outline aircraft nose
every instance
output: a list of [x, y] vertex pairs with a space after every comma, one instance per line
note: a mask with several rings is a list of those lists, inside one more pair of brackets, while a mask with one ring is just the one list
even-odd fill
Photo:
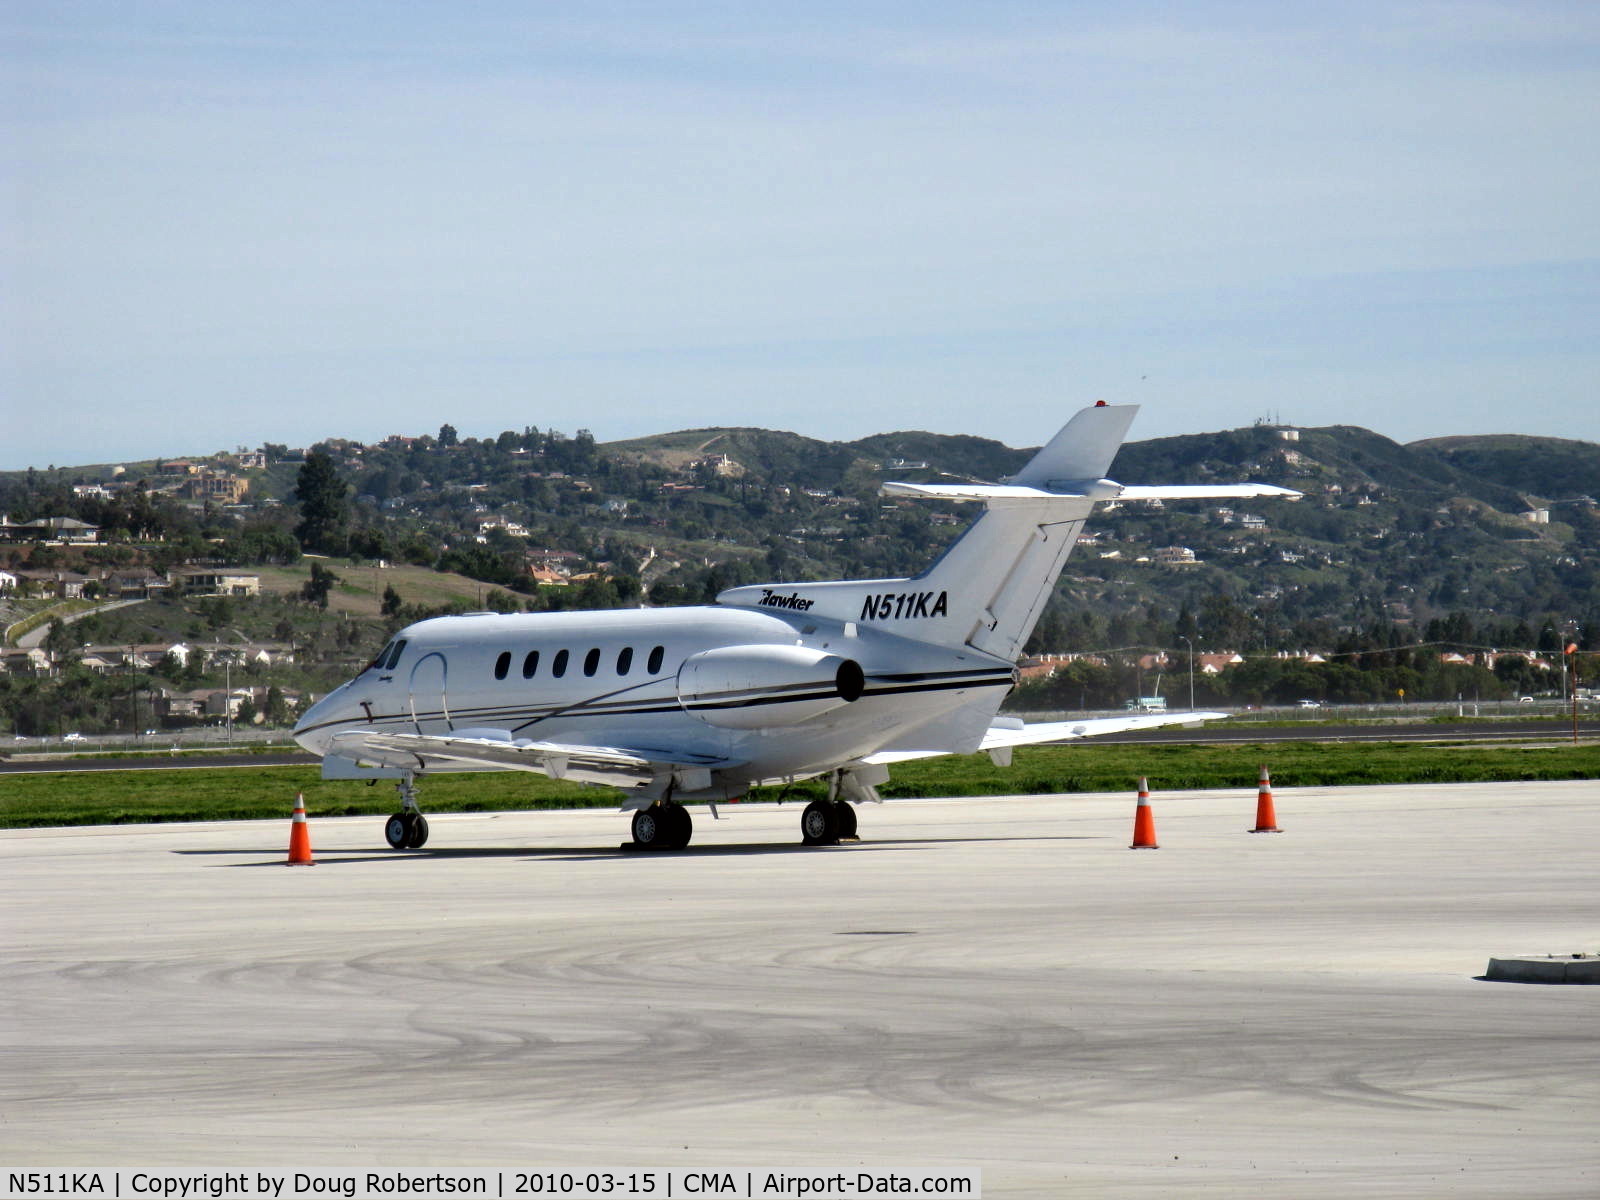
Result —
[[330, 694], [312, 705], [301, 717], [291, 732], [294, 740], [308, 751], [319, 756], [324, 754], [332, 732], [326, 724], [333, 707], [332, 703], [334, 696]]

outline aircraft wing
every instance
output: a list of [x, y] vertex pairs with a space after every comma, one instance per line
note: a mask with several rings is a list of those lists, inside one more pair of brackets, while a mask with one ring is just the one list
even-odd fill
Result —
[[[1006, 765], [1009, 760], [1009, 751], [1016, 746], [1062, 742], [1123, 732], [1179, 724], [1189, 724], [1226, 718], [1228, 714], [1219, 712], [1182, 712], [1131, 715], [1124, 717], [1091, 718], [1075, 721], [1023, 724], [1019, 722], [1009, 723], [1003, 718], [987, 731], [978, 749], [991, 753], [999, 765]], [[950, 754], [953, 750], [889, 750], [868, 756], [860, 761], [880, 765]]]
[[666, 772], [702, 771], [725, 763], [724, 759], [640, 749], [569, 744], [513, 738], [506, 730], [480, 729], [438, 734], [361, 730], [338, 734], [330, 742], [328, 753], [369, 766], [415, 769], [433, 766], [437, 769], [521, 770], [579, 782], [628, 788], [647, 783]]

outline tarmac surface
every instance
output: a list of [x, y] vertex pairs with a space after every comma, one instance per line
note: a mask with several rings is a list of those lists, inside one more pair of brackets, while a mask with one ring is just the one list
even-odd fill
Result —
[[862, 810], [860, 844], [801, 849], [796, 805], [695, 808], [695, 843], [682, 854], [621, 854], [626, 818], [601, 811], [436, 816], [425, 851], [387, 852], [375, 817], [312, 821], [315, 868], [283, 867], [290, 821], [260, 822], [0, 832], [0, 1157], [10, 1169], [158, 1168], [164, 1171], [437, 1169], [442, 1167], [981, 1171], [985, 1196], [1600, 1196], [1600, 988], [1482, 982], [1489, 956], [1600, 951], [1600, 784], [1580, 782], [1278, 790], [1278, 834], [1253, 835], [1255, 792], [1155, 794], [1158, 851], [1129, 851], [1134, 795], [894, 802]]

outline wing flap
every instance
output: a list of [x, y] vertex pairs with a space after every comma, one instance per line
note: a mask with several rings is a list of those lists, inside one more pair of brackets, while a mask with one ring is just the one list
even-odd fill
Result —
[[685, 769], [703, 769], [726, 764], [721, 760], [702, 755], [512, 739], [502, 731], [469, 731], [448, 735], [362, 730], [335, 735], [329, 752], [365, 764], [386, 767], [497, 770], [521, 770], [584, 783], [623, 787], [640, 786], [665, 773]]

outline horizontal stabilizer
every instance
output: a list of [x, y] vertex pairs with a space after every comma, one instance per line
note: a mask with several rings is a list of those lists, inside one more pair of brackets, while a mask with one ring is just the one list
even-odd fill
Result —
[[1304, 494], [1294, 490], [1266, 484], [1252, 482], [1232, 485], [1198, 485], [1124, 486], [1118, 498], [1122, 500], [1165, 500], [1266, 497], [1299, 498]]
[[958, 501], [1057, 500], [1065, 499], [1080, 500], [1086, 498], [1080, 494], [1065, 494], [1027, 486], [1009, 485], [958, 484], [952, 485], [907, 483], [889, 480], [881, 485], [882, 494], [922, 498], [946, 499]]
[[1299, 498], [1303, 493], [1290, 489], [1259, 483], [1224, 485], [1164, 485], [1156, 486], [1122, 485], [1109, 480], [1099, 480], [1085, 492], [1063, 492], [1018, 485], [955, 484], [921, 484], [893, 481], [883, 483], [880, 490], [887, 495], [958, 501], [984, 501], [988, 502], [1074, 500], [1167, 500], [1266, 497]]
[[[1091, 718], [1076, 721], [1035, 723], [1017, 726], [1000, 717], [987, 733], [978, 749], [983, 752], [1025, 745], [1057, 743], [1123, 732], [1175, 725], [1193, 724], [1226, 718], [1228, 713], [1201, 711], [1174, 713], [1146, 714], [1125, 717]], [[882, 765], [954, 753], [947, 750], [918, 750], [888, 751], [864, 757], [863, 762]]]

